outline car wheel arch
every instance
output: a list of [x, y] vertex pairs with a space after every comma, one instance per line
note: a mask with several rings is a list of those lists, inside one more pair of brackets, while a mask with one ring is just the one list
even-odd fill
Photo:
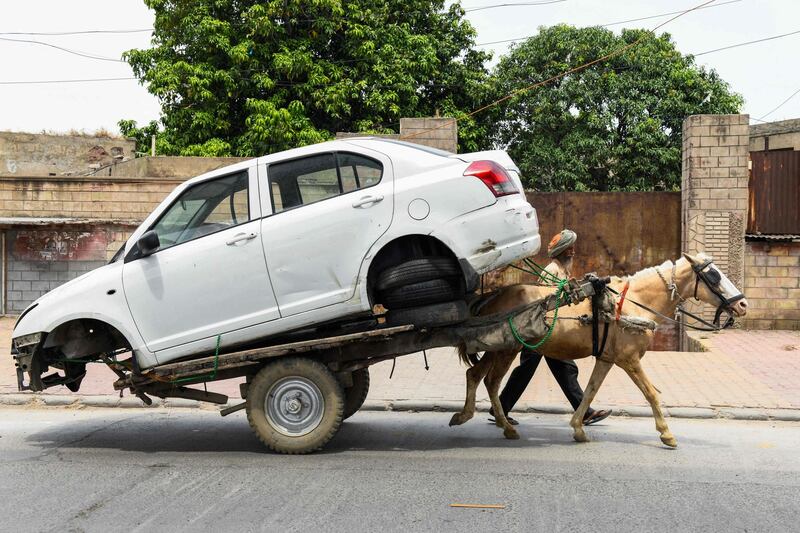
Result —
[[375, 287], [379, 273], [385, 269], [409, 260], [433, 256], [447, 257], [451, 258], [458, 264], [459, 258], [449, 245], [438, 238], [422, 234], [410, 234], [396, 237], [384, 244], [374, 256], [368, 266], [367, 277], [367, 290], [371, 306], [375, 301]]
[[132, 350], [132, 344], [126, 335], [118, 328], [106, 321], [90, 317], [71, 317], [50, 329], [43, 346], [45, 350], [59, 349], [62, 355], [68, 357], [79, 357], [90, 356], [102, 353], [109, 353], [124, 349], [130, 351]]

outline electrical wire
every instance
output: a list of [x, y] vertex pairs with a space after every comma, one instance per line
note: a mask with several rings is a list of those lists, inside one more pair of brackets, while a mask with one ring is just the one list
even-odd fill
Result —
[[748, 45], [772, 40], [793, 35], [800, 33], [800, 30], [796, 30], [791, 32], [746, 42], [738, 43], [715, 49], [695, 54], [693, 54], [695, 57], [730, 49]]
[[491, 9], [506, 7], [531, 6], [539, 6], [565, 2], [568, 0], [544, 0], [546, 1], [534, 2], [521, 2], [497, 4], [464, 9], [465, 13], [473, 12]]
[[138, 79], [134, 77], [120, 77], [118, 78], [104, 78], [82, 79], [49, 80], [30, 80], [8, 81], [0, 81], [0, 85], [27, 85], [38, 84], [75, 83], [98, 82], [133, 80]]
[[17, 39], [2, 37], [0, 37], [0, 41], [14, 42], [40, 45], [53, 48], [62, 51], [75, 55], [87, 58], [104, 61], [126, 63], [124, 60], [104, 57], [75, 50], [70, 49], [49, 43], [30, 39]]
[[[674, 11], [671, 12], [619, 21], [597, 25], [599, 27], [607, 27], [634, 22], [653, 19], [681, 13], [683, 11]], [[535, 34], [518, 38], [501, 40], [476, 44], [476, 46], [487, 46], [495, 44], [499, 44], [524, 40], [537, 36]], [[728, 1], [717, 4], [702, 7], [701, 9], [706, 9], [724, 6], [725, 5], [741, 2], [743, 0], [728, 0]]]
[[767, 113], [763, 115], [759, 118], [754, 118], [754, 120], [765, 122], [765, 118], [779, 109], [793, 98], [798, 94], [800, 94], [800, 89], [798, 89], [787, 98], [783, 102]]
[[7, 35], [50, 36], [63, 36], [72, 35], [95, 34], [123, 34], [149, 32], [155, 31], [153, 28], [148, 28], [144, 29], [112, 30], [83, 30], [71, 31], [49, 32], [0, 32], [0, 35]]
[[[582, 71], [593, 65], [603, 62], [613, 57], [617, 56], [638, 45], [645, 38], [644, 34], [634, 41], [602, 56], [594, 60], [588, 62], [536, 83], [512, 91], [505, 96], [495, 101], [480, 107], [466, 114], [463, 118], [469, 118], [499, 104], [512, 98], [517, 95], [531, 90], [566, 76], [570, 74]], [[708, 0], [688, 10], [683, 11], [664, 22], [651, 29], [650, 34], [680, 17], [713, 3], [716, 0]], [[432, 128], [421, 130], [405, 137], [405, 139], [413, 138], [445, 127], [450, 125], [450, 121], [442, 121], [442, 123]], [[453, 119], [456, 123], [461, 119]]]

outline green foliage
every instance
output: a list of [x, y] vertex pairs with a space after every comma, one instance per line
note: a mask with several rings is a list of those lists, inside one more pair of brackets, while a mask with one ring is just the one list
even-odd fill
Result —
[[[312, 2], [297, 0], [144, 0], [156, 14], [152, 49], [130, 50], [124, 55], [137, 76], [160, 101], [162, 109], [158, 153], [189, 155], [260, 155], [330, 139], [338, 131], [397, 132], [400, 117], [431, 116], [438, 110], [444, 115], [459, 115], [477, 106], [485, 96], [487, 54], [473, 50], [475, 34], [458, 3], [444, 10], [444, 0], [316, 0]], [[485, 137], [484, 126], [467, 120], [461, 129], [465, 149], [476, 149]], [[149, 145], [154, 123], [138, 130], [132, 121], [122, 121], [119, 128]]]
[[506, 148], [520, 167], [528, 185], [538, 190], [676, 190], [680, 188], [682, 120], [689, 115], [704, 113], [737, 113], [742, 103], [742, 97], [732, 92], [716, 72], [696, 65], [692, 56], [682, 56], [667, 33], [657, 36], [645, 30], [623, 30], [620, 36], [600, 27], [584, 28], [560, 25], [541, 29], [538, 35], [514, 47], [495, 67], [493, 92], [498, 98], [603, 56], [643, 37], [642, 42], [613, 58], [535, 89], [520, 92], [482, 117], [485, 127], [492, 123], [492, 141]]

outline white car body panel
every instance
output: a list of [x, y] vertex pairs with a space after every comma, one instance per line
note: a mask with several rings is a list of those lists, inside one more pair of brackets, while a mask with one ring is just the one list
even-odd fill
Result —
[[[540, 246], [536, 213], [524, 197], [517, 167], [504, 151], [454, 155], [419, 149], [380, 139], [356, 138], [313, 145], [266, 156], [209, 172], [181, 184], [149, 215], [126, 243], [125, 255], [185, 190], [196, 184], [248, 168], [250, 175], [251, 221], [123, 263], [122, 259], [100, 268], [41, 297], [15, 328], [13, 338], [30, 333], [47, 332], [70, 319], [87, 318], [101, 319], [119, 330], [130, 343], [141, 367], [145, 368], [191, 355], [213, 351], [219, 334], [223, 348], [370, 310], [367, 282], [369, 268], [380, 249], [397, 238], [410, 235], [432, 235], [480, 274], [537, 252]], [[383, 163], [383, 176], [379, 184], [273, 214], [268, 179], [270, 165], [304, 156], [335, 151], [361, 154]], [[520, 192], [497, 198], [477, 177], [463, 175], [471, 160], [492, 159], [506, 168]], [[226, 246], [227, 239], [245, 231], [260, 235], [237, 246]], [[355, 201], [369, 195], [383, 195], [383, 200], [360, 209], [352, 206]], [[116, 288], [114, 296], [105, 293]]]

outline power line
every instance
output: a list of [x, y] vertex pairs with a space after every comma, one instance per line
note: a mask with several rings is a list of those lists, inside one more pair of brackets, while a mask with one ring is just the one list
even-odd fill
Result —
[[104, 57], [79, 51], [40, 41], [28, 39], [17, 39], [2, 37], [0, 37], [1, 41], [35, 44], [50, 47], [56, 49], [75, 55], [87, 58], [104, 61], [125, 63], [125, 60]]
[[17, 35], [40, 36], [64, 36], [71, 35], [94, 34], [123, 34], [151, 32], [155, 29], [152, 28], [148, 28], [144, 29], [100, 30], [84, 30], [70, 31], [48, 32], [0, 32], [0, 35]]
[[800, 33], [800, 30], [796, 30], [796, 31], [760, 39], [731, 45], [695, 54], [693, 54], [695, 57], [716, 52], [730, 49], [747, 45], [768, 41]]
[[83, 79], [50, 80], [30, 80], [8, 81], [0, 81], [0, 85], [22, 85], [41, 84], [74, 83], [98, 82], [132, 80], [138, 79], [134, 77], [120, 77], [118, 78], [105, 78]]
[[783, 102], [767, 113], [763, 115], [759, 118], [755, 118], [755, 120], [764, 122], [765, 118], [779, 109], [788, 102], [794, 97], [798, 94], [800, 94], [800, 89], [798, 89], [787, 98]]
[[[653, 19], [682, 13], [682, 11], [674, 11], [672, 12], [664, 13], [643, 17], [619, 21], [597, 25], [599, 27], [607, 27], [634, 22]], [[525, 40], [535, 36], [536, 34], [518, 38], [508, 39], [476, 44], [476, 46], [487, 46], [495, 44], [500, 44]], [[717, 4], [705, 6], [697, 9], [706, 9], [724, 6], [728, 4], [737, 3], [743, 0], [728, 0], [728, 1]]]
[[547, 5], [557, 3], [565, 2], [567, 0], [544, 0], [546, 1], [532, 2], [519, 2], [499, 4], [489, 5], [465, 9], [465, 13], [491, 9], [505, 7], [530, 6], [534, 6]]

